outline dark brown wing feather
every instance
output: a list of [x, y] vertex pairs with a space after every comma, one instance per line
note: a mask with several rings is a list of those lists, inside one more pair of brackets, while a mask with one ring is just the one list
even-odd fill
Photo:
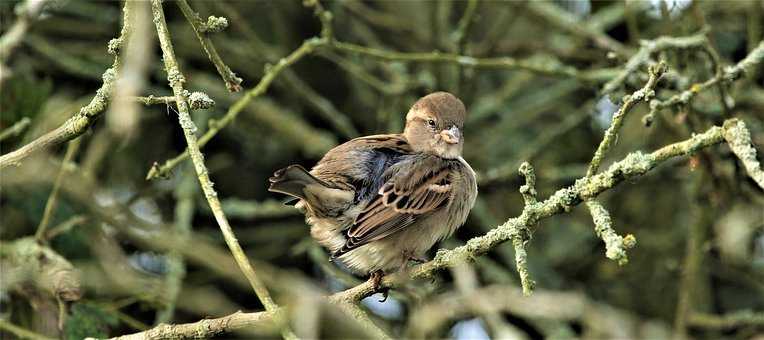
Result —
[[380, 189], [378, 193], [356, 218], [353, 225], [347, 229], [346, 235], [348, 239], [344, 247], [333, 256], [337, 256], [368, 243], [383, 238], [403, 229], [412, 224], [419, 218], [435, 211], [446, 204], [451, 195], [451, 170], [450, 163], [441, 159], [426, 157], [402, 165], [391, 170], [398, 170]]

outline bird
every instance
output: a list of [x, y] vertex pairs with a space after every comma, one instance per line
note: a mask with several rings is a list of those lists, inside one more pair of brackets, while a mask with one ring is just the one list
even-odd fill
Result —
[[425, 262], [426, 252], [438, 242], [450, 236], [465, 222], [477, 196], [477, 184], [475, 172], [462, 156], [464, 140], [462, 131], [466, 116], [466, 108], [460, 99], [448, 92], [434, 92], [418, 99], [406, 114], [405, 127], [403, 133], [371, 135], [352, 139], [328, 151], [310, 171], [299, 165], [291, 165], [277, 171], [270, 179], [269, 191], [289, 195], [293, 204], [305, 214], [312, 238], [329, 251], [333, 261], [338, 260], [355, 274], [368, 276], [378, 290], [382, 276], [402, 269], [411, 262]]

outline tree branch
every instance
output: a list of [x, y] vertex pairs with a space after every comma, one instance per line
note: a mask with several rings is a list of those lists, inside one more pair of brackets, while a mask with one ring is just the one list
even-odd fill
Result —
[[208, 19], [208, 24], [205, 24], [200, 17], [190, 6], [186, 0], [178, 0], [176, 2], [186, 19], [192, 27], [204, 50], [209, 58], [224, 81], [227, 89], [231, 92], [237, 92], [242, 89], [241, 84], [242, 80], [225, 64], [212, 43], [209, 34], [226, 28], [228, 24], [226, 19], [210, 16]]
[[[169, 83], [175, 96], [178, 109], [178, 119], [188, 145], [188, 149], [203, 192], [223, 234], [224, 238], [238, 265], [250, 283], [255, 292], [267, 311], [275, 311], [278, 307], [272, 299], [266, 287], [257, 275], [235, 236], [223, 211], [204, 162], [203, 156], [200, 151], [195, 133], [196, 127], [190, 116], [184, 85], [185, 79], [178, 66], [165, 18], [161, 0], [152, 0], [152, 11], [162, 52]], [[282, 335], [287, 339], [296, 338], [291, 331], [285, 328]]]
[[214, 319], [204, 319], [197, 322], [191, 323], [171, 325], [169, 324], [161, 324], [149, 330], [137, 333], [112, 338], [112, 340], [137, 340], [180, 339], [209, 338], [214, 336], [239, 330], [253, 330], [265, 334], [271, 334], [278, 330], [277, 324], [273, 322], [279, 318], [275, 317], [283, 312], [280, 310], [272, 311], [249, 313], [244, 313], [240, 311], [230, 315]]

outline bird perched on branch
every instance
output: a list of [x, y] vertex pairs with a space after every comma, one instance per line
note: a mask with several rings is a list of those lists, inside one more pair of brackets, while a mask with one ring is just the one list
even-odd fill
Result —
[[313, 238], [330, 251], [333, 259], [338, 259], [357, 274], [369, 274], [377, 289], [383, 274], [402, 268], [410, 261], [422, 262], [426, 252], [437, 242], [449, 236], [464, 223], [477, 195], [475, 172], [462, 157], [463, 141], [462, 131], [466, 113], [463, 103], [451, 93], [437, 92], [421, 98], [412, 106], [406, 117], [406, 125], [403, 133], [366, 136], [351, 140], [332, 149], [309, 171], [299, 165], [292, 165], [277, 171], [271, 179], [269, 191], [283, 193], [296, 198], [296, 207], [304, 211]]

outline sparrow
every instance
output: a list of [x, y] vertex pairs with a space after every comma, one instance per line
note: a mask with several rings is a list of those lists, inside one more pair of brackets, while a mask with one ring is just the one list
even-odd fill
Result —
[[455, 96], [446, 92], [435, 92], [417, 100], [406, 115], [406, 124], [403, 133], [374, 135], [353, 139], [332, 149], [309, 171], [299, 165], [292, 165], [274, 172], [268, 191], [286, 194], [294, 198], [295, 206], [304, 212], [312, 237], [330, 252], [332, 260], [339, 260], [354, 273], [371, 276], [377, 288], [383, 274], [404, 268], [409, 261], [423, 262], [426, 253], [435, 243], [452, 235], [465, 221], [475, 202], [477, 191], [476, 173], [462, 157], [464, 141], [462, 133], [466, 112], [464, 104]]

